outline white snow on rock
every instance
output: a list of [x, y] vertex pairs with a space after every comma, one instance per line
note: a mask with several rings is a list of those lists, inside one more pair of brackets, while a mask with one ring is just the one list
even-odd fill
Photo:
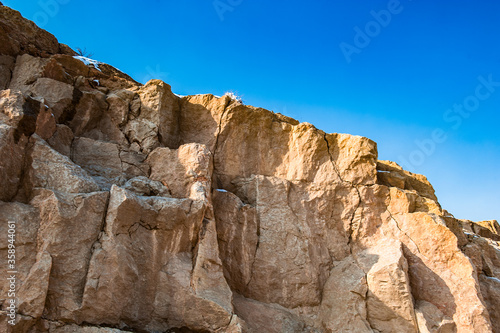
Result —
[[79, 60], [83, 62], [86, 66], [91, 65], [98, 70], [101, 71], [99, 67], [99, 64], [105, 64], [103, 63], [98, 61], [82, 56], [74, 56], [74, 58]]
[[229, 96], [231, 99], [241, 103], [242, 102], [242, 98], [243, 97], [239, 96], [233, 92], [227, 92], [223, 95], [225, 96]]

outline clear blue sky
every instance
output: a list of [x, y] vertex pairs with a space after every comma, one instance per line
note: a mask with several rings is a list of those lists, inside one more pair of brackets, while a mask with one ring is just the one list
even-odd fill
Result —
[[[478, 220], [500, 218], [498, 165], [500, 161], [500, 41], [500, 3], [493, 1], [432, 1], [428, 0], [374, 1], [343, 1], [323, 0], [314, 2], [254, 0], [182, 0], [108, 1], [44, 0], [38, 1], [2, 0], [4, 4], [18, 10], [26, 17], [35, 21], [71, 47], [84, 47], [95, 54], [93, 58], [113, 65], [143, 83], [152, 77], [162, 79], [171, 85], [174, 92], [181, 94], [238, 92], [246, 104], [259, 106], [309, 122], [328, 132], [348, 133], [369, 137], [378, 143], [380, 159], [389, 159], [404, 165], [409, 171], [425, 174], [433, 184], [442, 205], [457, 217]], [[445, 141], [432, 135], [437, 128], [447, 133]]]

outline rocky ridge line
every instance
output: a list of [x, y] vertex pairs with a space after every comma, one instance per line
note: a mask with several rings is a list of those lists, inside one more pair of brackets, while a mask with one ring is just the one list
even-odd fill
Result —
[[[30, 332], [315, 332], [500, 332], [500, 227], [496, 221], [476, 222], [457, 219], [440, 207], [433, 188], [425, 177], [407, 172], [393, 162], [378, 160], [376, 143], [364, 137], [326, 133], [311, 125], [259, 108], [248, 106], [228, 96], [199, 95], [180, 97], [173, 94], [169, 85], [156, 79], [142, 85], [111, 66], [83, 61], [69, 48], [13, 10], [0, 4], [0, 226], [5, 236], [8, 220], [17, 222], [18, 314], [15, 327], [8, 324], [6, 296], [2, 296], [1, 331]], [[0, 255], [5, 259], [8, 248], [6, 239], [0, 239]], [[7, 295], [8, 282], [0, 283], [1, 295]]]

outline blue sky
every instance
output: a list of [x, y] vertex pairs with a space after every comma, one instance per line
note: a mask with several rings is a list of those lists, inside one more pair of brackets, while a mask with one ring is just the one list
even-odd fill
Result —
[[420, 0], [382, 1], [347, 1], [319, 0], [313, 3], [301, 1], [221, 0], [212, 1], [188, 0], [103, 1], [49, 0], [34, 1], [2, 0], [4, 4], [14, 8], [52, 33], [64, 44], [89, 49], [95, 59], [112, 64], [142, 83], [152, 78], [164, 79], [177, 94], [211, 93], [220, 95], [227, 91], [237, 92], [247, 104], [263, 107], [311, 123], [328, 132], [349, 133], [368, 137], [378, 142], [379, 158], [396, 161], [412, 172], [425, 174], [433, 184], [443, 207], [459, 218], [479, 220], [500, 218], [498, 165], [500, 161], [500, 112], [500, 3], [486, 0], [433, 2]]

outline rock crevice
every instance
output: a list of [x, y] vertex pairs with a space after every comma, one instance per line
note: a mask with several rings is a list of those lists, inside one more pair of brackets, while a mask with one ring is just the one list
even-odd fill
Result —
[[[169, 85], [157, 79], [142, 85], [112, 66], [75, 57], [75, 52], [6, 6], [0, 6], [0, 229], [6, 235], [9, 220], [17, 222], [18, 315], [14, 326], [8, 324], [8, 281], [0, 282], [0, 331], [5, 332], [90, 332], [94, 333], [143, 332], [307, 332], [311, 333], [342, 332], [500, 332], [500, 225], [495, 221], [474, 222], [455, 218], [441, 207], [427, 178], [404, 170], [394, 162], [378, 160], [377, 144], [367, 138], [345, 134], [327, 134], [313, 126], [267, 110], [242, 104], [230, 96], [198, 95], [180, 97], [172, 93]], [[1, 256], [8, 255], [8, 242], [0, 239]]]

